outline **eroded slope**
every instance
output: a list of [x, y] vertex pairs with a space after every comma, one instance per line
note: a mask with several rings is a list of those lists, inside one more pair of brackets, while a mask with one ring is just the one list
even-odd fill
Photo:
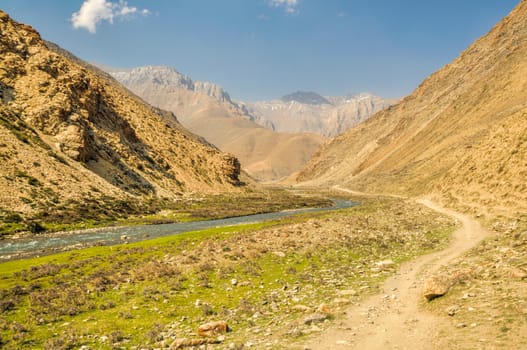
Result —
[[36, 31], [30, 27], [11, 20], [7, 14], [0, 12], [0, 160], [0, 209], [3, 214], [15, 212], [25, 215], [45, 215], [51, 212], [65, 212], [69, 209], [83, 207], [99, 210], [103, 216], [105, 210], [115, 210], [125, 213], [135, 205], [141, 206], [161, 198], [173, 199], [190, 192], [210, 193], [230, 190], [238, 184], [239, 163], [233, 156], [223, 153], [184, 130], [172, 114], [153, 108], [129, 93], [110, 78], [100, 75], [49, 49]]
[[363, 191], [408, 194], [438, 193], [469, 210], [477, 211], [481, 205], [494, 212], [527, 211], [527, 192], [525, 186], [527, 143], [527, 63], [524, 58], [527, 54], [527, 1], [522, 1], [517, 8], [488, 34], [477, 41], [454, 61], [424, 81], [412, 94], [397, 105], [379, 113], [374, 117], [331, 142], [312, 160], [299, 176], [297, 180], [329, 184], [333, 183], [344, 184]]

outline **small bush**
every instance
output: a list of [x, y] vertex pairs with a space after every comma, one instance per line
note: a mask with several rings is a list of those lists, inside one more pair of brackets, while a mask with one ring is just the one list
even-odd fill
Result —
[[147, 338], [151, 344], [154, 344], [163, 340], [163, 336], [162, 333], [164, 329], [163, 325], [159, 324], [160, 323], [155, 323], [150, 331], [147, 332], [146, 335]]
[[30, 232], [34, 234], [38, 234], [44, 232], [46, 229], [38, 222], [34, 221], [27, 224], [27, 227]]
[[28, 177], [28, 184], [32, 186], [36, 186], [40, 185], [40, 181], [37, 179], [33, 177]]
[[3, 221], [6, 223], [19, 223], [23, 221], [23, 218], [17, 213], [9, 213], [4, 216]]

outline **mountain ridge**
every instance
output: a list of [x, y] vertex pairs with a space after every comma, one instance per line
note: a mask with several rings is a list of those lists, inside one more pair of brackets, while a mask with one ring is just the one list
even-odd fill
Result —
[[[269, 101], [262, 101], [242, 103], [251, 119], [257, 123], [271, 128], [276, 131], [289, 132], [313, 132], [328, 137], [334, 137], [363, 122], [375, 113], [394, 104], [397, 100], [383, 98], [370, 93], [362, 93], [345, 96], [322, 96], [318, 94], [297, 92], [289, 95], [285, 100], [283, 98]], [[309, 103], [312, 99], [316, 103]]]
[[317, 105], [324, 104], [332, 104], [327, 99], [317, 93], [310, 91], [309, 92], [303, 91], [298, 91], [293, 93], [282, 96], [280, 99], [285, 102], [290, 102], [294, 101], [305, 104]]

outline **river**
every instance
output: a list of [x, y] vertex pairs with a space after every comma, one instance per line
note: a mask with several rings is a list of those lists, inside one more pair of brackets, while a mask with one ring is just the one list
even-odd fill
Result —
[[234, 226], [239, 224], [260, 223], [303, 213], [327, 211], [349, 208], [359, 204], [350, 200], [333, 199], [334, 205], [329, 207], [300, 209], [235, 217], [222, 219], [175, 223], [167, 224], [113, 227], [74, 231], [41, 236], [35, 235], [29, 238], [5, 239], [0, 241], [0, 261], [5, 261], [55, 253], [63, 251], [83, 248], [96, 245], [114, 245], [126, 242], [135, 242], [182, 233], [218, 227]]

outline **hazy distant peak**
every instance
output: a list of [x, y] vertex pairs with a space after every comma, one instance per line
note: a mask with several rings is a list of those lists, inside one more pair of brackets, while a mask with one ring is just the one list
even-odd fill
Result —
[[204, 94], [212, 97], [222, 102], [232, 102], [228, 93], [219, 85], [209, 82], [194, 81], [188, 76], [181, 73], [172, 67], [166, 66], [144, 66], [131, 69], [122, 70], [118, 71], [114, 69], [110, 69], [106, 68], [106, 71], [112, 75], [116, 79], [126, 86], [130, 87], [148, 84], [162, 88], [167, 87], [171, 87], [188, 90]]
[[314, 92], [308, 92], [298, 91], [291, 94], [286, 95], [281, 98], [282, 101], [287, 102], [295, 101], [300, 103], [313, 105], [330, 104], [332, 103], [322, 96]]
[[165, 66], [145, 66], [143, 67], [139, 67], [128, 70], [116, 71], [112, 70], [108, 72], [117, 79], [122, 82], [134, 83], [145, 82], [147, 81], [156, 85], [165, 86], [175, 86], [180, 88], [193, 89], [193, 82], [189, 77], [182, 74], [173, 68]]

